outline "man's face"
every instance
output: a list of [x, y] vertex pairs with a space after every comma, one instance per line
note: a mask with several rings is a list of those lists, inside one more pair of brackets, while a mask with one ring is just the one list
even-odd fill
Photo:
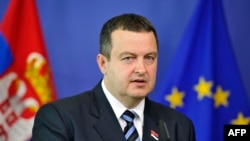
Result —
[[120, 100], [123, 100], [125, 96], [130, 99], [133, 98], [137, 99], [141, 99], [147, 96], [153, 88], [155, 83], [157, 66], [157, 57], [158, 53], [156, 40], [153, 32], [133, 32], [125, 30], [119, 30], [114, 31], [111, 35], [112, 43], [112, 48], [109, 62], [103, 55], [105, 62], [104, 60], [102, 71], [104, 75], [104, 81], [107, 88], [114, 96]]

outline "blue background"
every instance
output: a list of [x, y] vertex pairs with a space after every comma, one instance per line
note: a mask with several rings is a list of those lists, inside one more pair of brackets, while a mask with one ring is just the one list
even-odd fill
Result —
[[[99, 33], [104, 22], [111, 17], [124, 13], [131, 12], [141, 14], [148, 18], [155, 26], [158, 32], [160, 47], [157, 80], [155, 90], [159, 86], [165, 76], [170, 63], [189, 20], [197, 5], [198, 0], [154, 0], [148, 1], [144, 0], [129, 0], [125, 1], [109, 0], [37, 0], [37, 4], [40, 20], [48, 55], [52, 70], [58, 98], [70, 96], [92, 88], [102, 77], [96, 63], [96, 55], [99, 50]], [[233, 48], [247, 93], [250, 101], [250, 13], [250, 0], [223, 0], [224, 12]], [[0, 0], [0, 20], [1, 22], [8, 4], [9, 0]], [[154, 90], [150, 96], [154, 95]]]

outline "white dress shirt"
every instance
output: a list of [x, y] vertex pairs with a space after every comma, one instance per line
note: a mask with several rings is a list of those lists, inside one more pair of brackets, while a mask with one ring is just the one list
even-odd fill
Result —
[[[118, 120], [121, 126], [121, 127], [123, 131], [126, 125], [126, 123], [121, 117], [122, 115], [127, 109], [124, 105], [111, 94], [107, 89], [105, 85], [103, 79], [101, 85], [105, 95], [107, 98]], [[140, 140], [142, 141], [143, 130], [143, 126], [144, 114], [143, 114], [145, 103], [145, 99], [143, 99], [136, 107], [132, 109], [129, 109], [127, 110], [134, 111], [136, 114], [134, 121], [134, 124], [138, 132]]]

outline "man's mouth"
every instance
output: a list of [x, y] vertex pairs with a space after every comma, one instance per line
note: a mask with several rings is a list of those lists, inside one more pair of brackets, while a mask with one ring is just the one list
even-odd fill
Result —
[[134, 83], [140, 86], [144, 86], [146, 84], [146, 80], [142, 79], [136, 79], [132, 81]]
[[144, 83], [147, 81], [140, 79], [135, 79], [137, 80], [133, 80], [133, 82]]

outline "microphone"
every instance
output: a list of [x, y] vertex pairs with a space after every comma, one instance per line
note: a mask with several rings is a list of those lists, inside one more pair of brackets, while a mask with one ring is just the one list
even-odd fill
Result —
[[159, 121], [160, 135], [162, 141], [170, 141], [170, 136], [168, 131], [167, 126], [163, 119], [160, 119]]

